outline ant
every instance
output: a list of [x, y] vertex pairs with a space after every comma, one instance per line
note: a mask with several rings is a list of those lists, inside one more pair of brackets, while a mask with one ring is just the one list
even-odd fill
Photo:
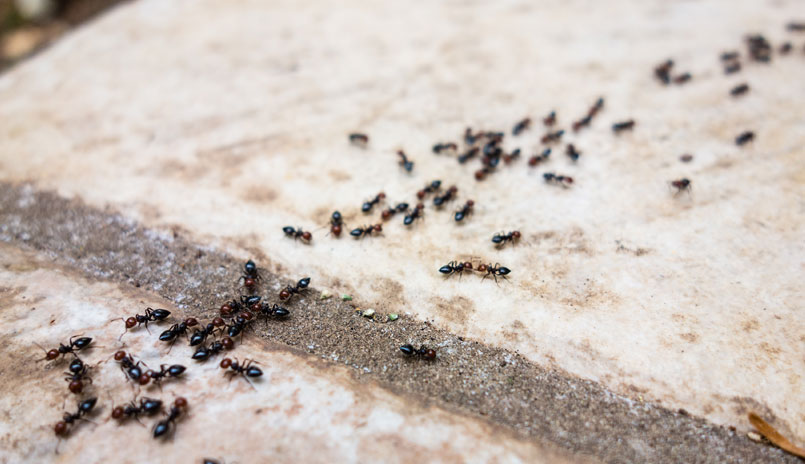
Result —
[[506, 277], [511, 271], [509, 268], [501, 266], [497, 262], [494, 266], [490, 264], [482, 264], [478, 266], [478, 272], [486, 272], [483, 278], [484, 279], [491, 275], [494, 277], [496, 284], [498, 276], [499, 276], [505, 279], [508, 277]]
[[512, 131], [512, 135], [517, 136], [523, 131], [529, 128], [531, 123], [531, 119], [527, 117], [517, 123], [514, 127]]
[[735, 51], [732, 51], [728, 52], [724, 52], [720, 55], [720, 59], [723, 61], [730, 61], [735, 60], [739, 58], [739, 52]]
[[791, 22], [786, 25], [786, 29], [789, 31], [794, 32], [805, 32], [805, 22], [801, 22], [799, 23], [795, 22]]
[[588, 115], [589, 117], [593, 117], [602, 109], [604, 105], [604, 101], [603, 97], [599, 97], [594, 104], [588, 111]]
[[331, 233], [337, 237], [339, 237], [342, 231], [343, 224], [342, 214], [337, 210], [332, 213], [330, 221], [331, 229]]
[[397, 213], [402, 213], [406, 212], [409, 208], [408, 203], [400, 203], [393, 208], [389, 207], [381, 213], [382, 220], [388, 220]]
[[754, 140], [754, 132], [750, 131], [746, 131], [742, 133], [735, 139], [735, 141], [736, 145], [741, 146], [753, 140]]
[[349, 140], [352, 144], [360, 147], [365, 148], [369, 141], [369, 137], [367, 135], [360, 133], [350, 133], [349, 136]]
[[451, 142], [449, 143], [437, 143], [437, 144], [433, 146], [433, 152], [437, 154], [439, 154], [443, 151], [448, 150], [454, 151], [458, 148], [456, 144]]
[[220, 309], [220, 314], [223, 316], [229, 316], [234, 312], [238, 311], [244, 307], [238, 301], [233, 299], [229, 302], [222, 305]]
[[397, 155], [401, 158], [398, 164], [404, 168], [408, 173], [412, 172], [414, 166], [414, 162], [409, 160], [406, 155], [402, 150], [398, 150]]
[[561, 185], [566, 188], [573, 183], [573, 178], [569, 176], [557, 175], [551, 172], [543, 173], [543, 177], [546, 183], [551, 183]]
[[191, 358], [197, 361], [204, 361], [217, 354], [225, 349], [230, 350], [234, 347], [234, 341], [229, 337], [225, 337], [220, 341], [215, 341], [210, 344], [209, 347], [203, 346], [199, 347], [194, 353]]
[[199, 345], [205, 341], [209, 335], [215, 334], [216, 327], [214, 323], [211, 322], [201, 329], [196, 329], [190, 337], [189, 346], [195, 346]]
[[161, 385], [162, 378], [169, 377], [175, 378], [181, 376], [186, 369], [186, 367], [182, 365], [175, 364], [171, 365], [166, 368], [167, 364], [162, 364], [159, 371], [150, 370], [145, 373], [158, 385]]
[[467, 200], [466, 204], [460, 209], [455, 213], [455, 221], [460, 222], [467, 216], [471, 215], [473, 211], [474, 204], [474, 200]]
[[577, 132], [581, 129], [588, 126], [590, 124], [592, 120], [592, 116], [588, 114], [589, 115], [587, 115], [581, 119], [573, 122], [572, 126], [573, 132]]
[[528, 166], [534, 167], [543, 162], [548, 160], [551, 153], [551, 148], [547, 148], [539, 155], [535, 155], [530, 158], [528, 162]]
[[673, 60], [669, 59], [654, 68], [654, 72], [655, 76], [665, 85], [670, 84], [670, 75], [671, 69], [674, 65]]
[[436, 196], [433, 201], [434, 205], [438, 207], [442, 206], [445, 203], [454, 199], [455, 195], [458, 190], [456, 186], [451, 186], [444, 194], [440, 196]]
[[289, 285], [279, 293], [279, 298], [282, 300], [286, 300], [290, 298], [294, 294], [299, 294], [303, 290], [307, 288], [310, 282], [310, 277], [305, 277], [298, 281], [295, 287]]
[[503, 160], [505, 164], [509, 164], [519, 158], [521, 153], [521, 148], [517, 148], [514, 150], [509, 154], [507, 154], [503, 156]]
[[153, 432], [153, 437], [156, 439], [169, 433], [175, 426], [175, 421], [182, 415], [188, 404], [187, 400], [182, 397], [177, 397], [174, 401], [166, 418], [156, 423]]
[[738, 72], [741, 70], [741, 66], [740, 62], [735, 61], [737, 62], [732, 62], [725, 66], [724, 71], [724, 73], [728, 75], [731, 74]]
[[190, 317], [178, 324], [175, 324], [168, 329], [162, 332], [159, 337], [159, 340], [168, 342], [175, 342], [175, 340], [178, 336], [187, 334], [188, 327], [192, 327], [198, 325], [197, 319]]
[[496, 244], [497, 248], [502, 248], [508, 242], [515, 243], [521, 237], [521, 233], [515, 230], [508, 233], [509, 234], [502, 233], [496, 234], [492, 237], [491, 241]]
[[792, 42], [785, 42], [780, 46], [779, 51], [779, 53], [784, 55], [790, 53], [793, 47], [791, 43]]
[[436, 355], [436, 350], [430, 349], [423, 345], [417, 350], [410, 344], [406, 344], [401, 346], [400, 345], [400, 349], [406, 356], [417, 356], [427, 360], [431, 360], [435, 359]]
[[555, 111], [551, 111], [544, 119], [543, 117], [543, 124], [547, 127], [551, 127], [555, 124], [556, 120], [556, 113]]
[[567, 156], [574, 162], [577, 162], [581, 154], [575, 147], [572, 143], [567, 146], [566, 152]]
[[364, 202], [361, 209], [365, 213], [371, 212], [374, 206], [380, 202], [385, 198], [385, 193], [380, 191], [375, 198], [369, 201]]
[[457, 159], [460, 164], [464, 164], [465, 163], [476, 156], [479, 152], [480, 151], [478, 147], [472, 147], [466, 152], [458, 157]]
[[433, 180], [430, 184], [426, 185], [423, 189], [417, 192], [417, 199], [424, 199], [427, 194], [434, 193], [438, 192], [440, 188], [441, 184], [441, 180]]
[[554, 132], [550, 132], [546, 134], [542, 137], [541, 142], [545, 144], [549, 143], [558, 142], [561, 138], [565, 131], [563, 130], [559, 130]]
[[675, 180], [670, 182], [671, 187], [676, 188], [675, 196], [679, 194], [683, 191], [687, 191], [690, 192], [691, 186], [691, 181], [685, 177], [681, 179]]
[[64, 380], [69, 382], [68, 388], [72, 393], [77, 394], [81, 393], [83, 389], [83, 381], [85, 380], [92, 384], [92, 380], [87, 373], [88, 367], [79, 358], [75, 358], [70, 364], [69, 368], [69, 372], [65, 372], [66, 376]]
[[244, 265], [244, 269], [242, 277], [244, 286], [252, 290], [256, 284], [256, 282], [260, 280], [260, 278], [257, 267], [253, 260], [249, 259]]
[[491, 158], [499, 157], [502, 152], [502, 150], [498, 145], [502, 139], [494, 138], [485, 145], [483, 149], [483, 153], [485, 157], [493, 157]]
[[79, 351], [85, 348], [91, 343], [92, 339], [91, 337], [85, 337], [75, 338], [79, 336], [72, 336], [69, 341], [69, 345], [60, 344], [58, 349], [46, 350], [40, 346], [44, 350], [46, 351], [46, 356], [40, 360], [49, 360], [47, 361], [55, 360], [60, 355], [64, 356], [68, 353], [70, 353], [77, 357], [76, 351]]
[[734, 97], [740, 96], [743, 95], [749, 91], [749, 87], [748, 84], [744, 83], [735, 87], [730, 90], [730, 94]]
[[135, 326], [144, 324], [150, 335], [150, 330], [148, 330], [148, 322], [157, 322], [162, 321], [170, 315], [170, 311], [163, 309], [153, 309], [149, 307], [145, 311], [145, 315], [135, 314], [135, 316], [129, 317], [124, 321], [125, 325], [125, 329], [119, 338], [119, 341], [125, 333], [130, 329], [135, 327]]
[[409, 226], [417, 219], [423, 217], [424, 204], [418, 203], [415, 208], [411, 212], [411, 213], [405, 216], [403, 221], [404, 225]]
[[239, 375], [243, 376], [248, 381], [249, 377], [254, 378], [262, 376], [263, 374], [262, 370], [255, 366], [252, 365], [257, 363], [252, 360], [246, 359], [243, 363], [239, 364], [236, 357], [233, 362], [233, 360], [229, 358], [224, 358], [220, 363], [220, 367], [224, 369], [230, 369], [224, 373], [229, 376], [230, 382], [233, 376]]
[[750, 56], [753, 60], [761, 62], [769, 62], [771, 59], [771, 45], [765, 37], [759, 34], [758, 34], [747, 37], [747, 44]]
[[134, 358], [129, 354], [122, 350], [116, 352], [114, 355], [114, 359], [120, 363], [120, 367], [124, 374], [141, 385], [146, 385], [150, 380], [149, 375], [140, 368], [141, 361], [134, 362]]
[[227, 335], [230, 337], [235, 337], [243, 332], [247, 327], [253, 318], [253, 314], [249, 311], [245, 311], [235, 317], [233, 324], [227, 326]]
[[268, 304], [263, 304], [259, 309], [259, 314], [266, 316], [285, 317], [290, 314], [289, 310], [283, 307], [278, 306], [277, 304], [273, 304], [270, 308]]
[[312, 239], [312, 234], [308, 231], [304, 231], [300, 228], [295, 228], [291, 226], [286, 226], [282, 228], [285, 235], [291, 238], [297, 239], [301, 239], [305, 242], [310, 242]]
[[673, 78], [673, 82], [676, 84], [680, 85], [685, 83], [691, 80], [692, 79], [692, 75], [688, 72], [687, 72]]
[[612, 129], [616, 134], [621, 132], [621, 131], [634, 129], [633, 128], [636, 122], [633, 120], [627, 120], [629, 121], [620, 122], [613, 124]]
[[473, 267], [472, 263], [468, 261], [464, 262], [452, 261], [447, 264], [443, 266], [439, 269], [439, 272], [449, 277], [451, 274], [458, 273], [460, 277], [464, 271], [472, 271]]
[[482, 132], [475, 134], [472, 133], [472, 129], [468, 126], [465, 130], [464, 136], [464, 140], [467, 145], [474, 145], [478, 139], [482, 137], [483, 133]]
[[138, 406], [134, 401], [129, 402], [129, 404], [125, 406], [118, 406], [113, 408], [111, 417], [116, 420], [121, 421], [131, 418], [133, 418], [139, 422], [139, 415], [153, 415], [162, 410], [163, 404], [161, 400], [144, 397], [140, 399]]
[[373, 232], [378, 233], [382, 232], [382, 224], [377, 224], [373, 225], [369, 225], [353, 229], [349, 234], [357, 239], [363, 236], [370, 236]]
[[97, 402], [97, 398], [93, 397], [85, 400], [78, 403], [78, 409], [76, 413], [65, 413], [63, 416], [62, 421], [56, 423], [54, 427], [54, 431], [57, 436], [65, 436], [68, 434], [69, 430], [68, 426], [71, 425], [80, 419], [87, 420], [82, 417], [91, 413]]

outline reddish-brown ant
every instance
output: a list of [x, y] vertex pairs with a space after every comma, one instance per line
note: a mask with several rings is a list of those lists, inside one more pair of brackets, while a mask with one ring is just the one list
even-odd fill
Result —
[[531, 119], [529, 118], [524, 118], [524, 119], [518, 122], [514, 127], [512, 131], [512, 135], [516, 136], [523, 132], [525, 130], [529, 128], [531, 123]]
[[157, 322], [165, 320], [170, 315], [170, 311], [163, 309], [153, 309], [148, 307], [143, 315], [137, 314], [124, 320], [125, 325], [125, 329], [119, 338], [119, 341], [125, 333], [136, 326], [144, 324], [146, 329], [150, 334], [148, 327], [148, 322]]
[[234, 341], [229, 337], [225, 337], [220, 341], [213, 341], [208, 347], [202, 345], [196, 350], [192, 356], [192, 359], [199, 361], [204, 361], [217, 354], [225, 349], [229, 350], [234, 347]]
[[419, 349], [415, 349], [412, 344], [406, 344], [401, 346], [400, 345], [400, 349], [406, 356], [416, 356], [427, 360], [431, 360], [435, 359], [436, 355], [436, 350], [430, 349], [423, 345], [421, 345]]
[[551, 111], [544, 119], [543, 117], [543, 124], [547, 127], [551, 127], [555, 124], [556, 120], [556, 113], [555, 111]]
[[400, 160], [398, 164], [404, 168], [408, 173], [412, 172], [414, 166], [414, 162], [408, 159], [407, 155], [401, 150], [397, 150], [397, 154], [400, 158]]
[[603, 97], [599, 97], [593, 105], [588, 111], [588, 116], [593, 117], [602, 109], [604, 105], [604, 101]]
[[368, 225], [361, 227], [356, 228], [351, 231], [350, 235], [356, 238], [356, 239], [365, 236], [369, 236], [373, 234], [377, 234], [382, 232], [382, 224], [377, 224], [373, 225]]
[[92, 337], [82, 337], [74, 336], [68, 341], [69, 345], [65, 345], [60, 343], [59, 348], [56, 349], [46, 350], [40, 346], [46, 353], [45, 358], [40, 359], [49, 361], [54, 360], [59, 357], [59, 355], [63, 356], [69, 353], [77, 357], [76, 352], [88, 347], [92, 341]]
[[385, 193], [381, 192], [376, 195], [374, 199], [364, 202], [361, 209], [365, 213], [371, 212], [374, 206], [380, 202], [385, 198]]
[[692, 161], [693, 159], [693, 155], [691, 154], [684, 154], [679, 157], [681, 162], [688, 163]]
[[472, 263], [468, 261], [452, 261], [447, 264], [443, 266], [439, 269], [439, 272], [449, 277], [454, 274], [458, 273], [460, 277], [465, 271], [472, 271], [473, 267]]
[[312, 239], [312, 233], [308, 231], [304, 231], [300, 228], [295, 228], [291, 226], [283, 226], [283, 231], [287, 237], [296, 239], [300, 239], [306, 242], [310, 242]]
[[381, 212], [381, 218], [384, 220], [388, 220], [396, 214], [398, 213], [402, 213], [406, 212], [409, 208], [408, 203], [398, 203], [394, 208], [390, 207], [385, 210]]
[[675, 180], [670, 182], [671, 187], [676, 189], [675, 195], [677, 195], [684, 191], [690, 192], [691, 186], [691, 181], [685, 177], [681, 179]]
[[454, 217], [456, 222], [460, 222], [466, 217], [472, 214], [474, 205], [474, 200], [468, 200], [464, 206], [456, 212]]
[[423, 188], [423, 189], [417, 192], [417, 196], [420, 200], [425, 198], [426, 195], [432, 193], [436, 193], [439, 191], [441, 184], [441, 180], [434, 180]]
[[365, 148], [369, 141], [369, 137], [367, 135], [360, 133], [350, 133], [349, 136], [349, 140], [352, 144], [360, 147]]
[[566, 149], [566, 154], [573, 162], [577, 162], [581, 154], [575, 147], [573, 144], [568, 144], [567, 148]]
[[621, 122], [615, 123], [612, 125], [612, 129], [616, 134], [621, 132], [625, 130], [632, 130], [635, 125], [635, 121], [633, 120], [628, 120]]
[[560, 140], [565, 131], [563, 130], [559, 130], [554, 132], [550, 132], [544, 135], [541, 140], [542, 143], [545, 144], [557, 142]]
[[163, 405], [162, 400], [144, 397], [139, 400], [139, 405], [136, 404], [134, 400], [130, 402], [125, 406], [118, 406], [113, 408], [111, 415], [112, 418], [120, 422], [132, 418], [139, 422], [139, 415], [146, 415], [148, 416], [153, 415], [162, 410]]
[[566, 187], [573, 183], [573, 178], [569, 176], [557, 175], [551, 172], [547, 172], [543, 174], [544, 182], [559, 185]]
[[502, 248], [505, 244], [509, 242], [514, 243], [520, 239], [521, 235], [519, 231], [515, 230], [508, 233], [498, 233], [493, 236], [491, 241], [496, 244], [497, 248]]
[[434, 198], [433, 202], [435, 206], [440, 207], [447, 202], [453, 200], [458, 190], [456, 186], [451, 186], [445, 193], [441, 195]]
[[678, 85], [684, 84], [692, 79], [692, 75], [688, 72], [686, 72], [673, 78], [673, 82]]
[[80, 420], [85, 420], [84, 416], [89, 415], [92, 411], [98, 399], [94, 397], [82, 401], [78, 403], [78, 409], [76, 413], [65, 413], [63, 416], [62, 421], [56, 423], [54, 427], [54, 431], [57, 436], [62, 437], [68, 434], [70, 429], [69, 426]]
[[735, 143], [740, 146], [745, 144], [753, 140], [755, 136], [753, 131], [745, 131], [735, 138]]
[[88, 367], [77, 357], [70, 363], [69, 372], [65, 372], [66, 376], [64, 380], [69, 382], [68, 387], [71, 393], [78, 394], [83, 391], [83, 382], [87, 381], [92, 384], [92, 380], [88, 374]]
[[503, 155], [503, 160], [505, 164], [509, 164], [519, 158], [521, 153], [521, 149], [519, 148], [514, 149], [511, 153]]
[[507, 279], [507, 275], [512, 272], [509, 268], [501, 266], [498, 262], [494, 266], [491, 264], [482, 264], [478, 266], [478, 272], [486, 272], [482, 280], [490, 276], [490, 275], [494, 277], [496, 284], [497, 282], [497, 278], [500, 277]]
[[745, 83], [739, 84], [741, 85], [736, 86], [730, 90], [730, 94], [734, 97], [740, 96], [746, 94], [749, 90], [749, 85]]
[[282, 300], [286, 300], [290, 298], [294, 294], [298, 294], [309, 286], [310, 281], [310, 277], [306, 277], [301, 279], [297, 282], [296, 286], [289, 285], [279, 293], [279, 298]]
[[421, 218], [423, 216], [424, 206], [422, 203], [418, 203], [414, 209], [409, 214], [405, 216], [403, 221], [404, 225], [409, 226], [417, 219]]
[[330, 222], [331, 228], [331, 232], [334, 236], [339, 237], [342, 231], [343, 224], [343, 219], [341, 213], [338, 211], [334, 211], [331, 216]]
[[655, 67], [654, 72], [655, 76], [665, 85], [670, 84], [671, 80], [670, 74], [671, 70], [674, 65], [674, 61], [670, 59]]
[[588, 126], [591, 122], [592, 121], [592, 117], [593, 116], [587, 115], [586, 116], [579, 120], [573, 122], [572, 126], [573, 132], [577, 132], [583, 128]]
[[437, 154], [439, 154], [443, 151], [450, 150], [455, 152], [458, 148], [456, 144], [451, 142], [452, 143], [437, 143], [437, 144], [433, 146], [433, 152]]
[[167, 436], [175, 427], [176, 420], [182, 415], [188, 404], [187, 400], [182, 397], [178, 397], [174, 401], [166, 418], [156, 423], [153, 432], [153, 436], [155, 439], [163, 436]]
[[229, 369], [225, 373], [229, 378], [230, 382], [233, 376], [240, 375], [251, 385], [251, 383], [248, 379], [249, 377], [254, 378], [262, 376], [263, 372], [257, 367], [252, 364], [257, 364], [252, 360], [246, 359], [244, 362], [239, 364], [237, 357], [233, 360], [229, 358], [224, 358], [220, 363], [220, 367], [224, 369]]
[[534, 155], [529, 159], [528, 164], [530, 167], [534, 167], [543, 162], [548, 160], [551, 153], [551, 148], [545, 148], [542, 153], [538, 155]]

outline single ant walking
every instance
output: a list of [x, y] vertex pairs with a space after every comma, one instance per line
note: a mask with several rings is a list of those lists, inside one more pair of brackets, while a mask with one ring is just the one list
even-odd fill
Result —
[[423, 189], [417, 192], [417, 198], [421, 200], [425, 198], [426, 195], [432, 193], [436, 193], [439, 191], [441, 184], [441, 180], [433, 180], [430, 184], [426, 185]]
[[279, 298], [282, 300], [286, 300], [290, 298], [294, 294], [299, 294], [303, 290], [307, 289], [310, 282], [310, 277], [306, 277], [299, 280], [295, 286], [289, 285], [279, 293]]
[[569, 176], [557, 175], [551, 172], [547, 172], [543, 174], [544, 182], [553, 184], [560, 185], [566, 188], [573, 183], [573, 178]]
[[175, 422], [183, 413], [187, 407], [188, 403], [186, 399], [182, 397], [178, 397], [174, 401], [166, 418], [156, 423], [153, 432], [153, 436], [155, 439], [163, 436], [167, 436], [171, 431], [175, 429]]
[[753, 131], [746, 131], [737, 136], [735, 140], [736, 145], [741, 146], [753, 140], [755, 136]]
[[556, 142], [560, 140], [565, 131], [563, 130], [559, 130], [554, 132], [550, 132], [546, 134], [541, 138], [541, 143], [546, 144]]
[[465, 163], [476, 156], [480, 151], [479, 147], [473, 147], [469, 149], [468, 150], [468, 151], [458, 157], [457, 160], [460, 164], [464, 164]]
[[454, 274], [458, 273], [460, 277], [466, 271], [472, 271], [473, 267], [472, 263], [468, 261], [463, 262], [461, 261], [452, 261], [447, 264], [443, 266], [439, 269], [439, 272], [446, 275], [448, 277]]
[[200, 361], [204, 361], [226, 349], [227, 350], [234, 348], [234, 341], [229, 337], [225, 337], [220, 341], [214, 341], [208, 346], [200, 346], [191, 357], [193, 360]]
[[423, 217], [424, 204], [418, 203], [414, 209], [409, 214], [405, 216], [403, 221], [404, 225], [409, 226], [417, 219]]
[[365, 148], [369, 141], [369, 137], [367, 135], [360, 133], [350, 133], [349, 136], [349, 140], [352, 144], [360, 147]]
[[635, 120], [628, 120], [623, 122], [613, 123], [612, 128], [613, 132], [617, 134], [625, 130], [632, 130], [635, 125]]
[[339, 237], [342, 231], [343, 225], [344, 225], [342, 216], [340, 212], [336, 210], [332, 213], [330, 221], [331, 228], [329, 229], [334, 236]]
[[382, 232], [382, 224], [377, 224], [373, 225], [368, 225], [361, 227], [356, 228], [351, 231], [350, 235], [356, 238], [356, 239], [364, 236], [368, 236]]
[[381, 202], [385, 197], [385, 192], [380, 192], [371, 200], [364, 202], [361, 209], [365, 213], [370, 213], [373, 208], [377, 204]]
[[683, 179], [674, 180], [670, 182], [671, 187], [676, 189], [675, 196], [680, 194], [683, 190], [684, 191], [690, 192], [691, 186], [691, 181], [686, 178], [681, 178]]
[[604, 105], [604, 101], [603, 97], [599, 97], [593, 105], [588, 111], [588, 116], [593, 117], [602, 109]]
[[165, 320], [170, 315], [170, 311], [163, 309], [153, 309], [148, 307], [143, 315], [137, 314], [133, 316], [129, 317], [124, 320], [125, 325], [125, 329], [119, 338], [119, 341], [125, 333], [136, 326], [145, 324], [146, 330], [150, 333], [148, 326], [148, 322], [157, 322]]
[[551, 148], [545, 148], [541, 154], [532, 156], [528, 162], [529, 167], [534, 167], [541, 163], [546, 161], [549, 159], [551, 152]]
[[591, 122], [593, 117], [589, 114], [578, 120], [573, 122], [572, 126], [573, 132], [577, 132], [583, 128], [588, 126]]
[[397, 204], [394, 208], [390, 207], [385, 210], [381, 213], [381, 218], [384, 220], [389, 220], [393, 216], [398, 213], [402, 213], [406, 212], [409, 208], [409, 204], [404, 202]]
[[130, 402], [125, 406], [118, 406], [113, 408], [111, 415], [112, 418], [120, 422], [133, 418], [139, 422], [139, 416], [142, 415], [151, 416], [162, 410], [163, 402], [158, 399], [144, 397], [139, 399], [139, 405], [135, 403], [136, 398]]
[[413, 345], [409, 344], [404, 345], [400, 346], [400, 350], [407, 356], [416, 356], [427, 360], [431, 360], [435, 359], [436, 355], [436, 350], [430, 349], [423, 345], [421, 345], [419, 349], [415, 349]]
[[467, 200], [466, 204], [460, 209], [456, 212], [454, 218], [456, 222], [460, 222], [466, 217], [473, 213], [474, 201], [472, 200]]
[[577, 162], [581, 155], [581, 153], [577, 150], [573, 144], [568, 144], [567, 148], [566, 149], [566, 154], [573, 162]]
[[402, 150], [398, 150], [397, 155], [401, 158], [398, 164], [404, 168], [408, 173], [412, 172], [414, 166], [414, 162], [408, 159], [406, 155]]
[[512, 135], [517, 136], [525, 130], [529, 128], [531, 123], [531, 119], [527, 117], [517, 123], [514, 127], [512, 131]]
[[268, 317], [285, 317], [290, 314], [289, 310], [276, 304], [270, 305], [263, 303], [259, 309], [259, 314]]
[[508, 277], [506, 277], [511, 271], [509, 268], [501, 266], [497, 262], [494, 266], [491, 264], [482, 264], [478, 266], [478, 272], [486, 272], [482, 280], [490, 276], [490, 275], [494, 277], [496, 283], [499, 276], [505, 279]]
[[54, 427], [55, 434], [60, 437], [66, 436], [69, 432], [70, 426], [79, 420], [87, 420], [83, 418], [91, 413], [97, 402], [97, 398], [91, 397], [78, 403], [78, 409], [76, 413], [65, 413], [63, 416], [62, 421], [57, 422]]
[[77, 356], [70, 364], [69, 371], [64, 373], [66, 375], [65, 380], [69, 382], [68, 387], [71, 393], [78, 394], [83, 391], [84, 381], [88, 381], [91, 385], [92, 381], [88, 374], [88, 368]]
[[511, 153], [503, 155], [503, 160], [506, 165], [507, 163], [507, 165], [516, 160], [519, 159], [521, 153], [521, 149], [519, 148], [514, 149]]
[[224, 358], [220, 363], [220, 367], [224, 369], [229, 369], [225, 373], [229, 378], [230, 382], [234, 376], [240, 375], [254, 388], [248, 378], [256, 378], [262, 376], [263, 372], [257, 367], [252, 364], [257, 364], [253, 360], [245, 359], [243, 363], [239, 364], [237, 357], [233, 360], [229, 358]]
[[438, 143], [433, 146], [433, 152], [437, 154], [439, 154], [443, 151], [449, 150], [454, 151], [456, 151], [458, 147], [455, 143], [449, 142], [451, 143]]
[[77, 356], [76, 352], [88, 347], [92, 341], [92, 337], [82, 337], [74, 336], [68, 341], [69, 345], [65, 345], [60, 343], [59, 348], [55, 349], [47, 350], [36, 344], [46, 352], [45, 358], [39, 360], [55, 360], [60, 355], [64, 356], [68, 353], [73, 354], [76, 358]]
[[679, 75], [678, 75], [673, 78], [673, 82], [678, 85], [684, 84], [692, 79], [692, 77], [691, 73], [687, 72], [684, 73]]
[[445, 204], [445, 203], [454, 199], [456, 194], [458, 190], [454, 184], [443, 194], [434, 198], [433, 203], [435, 206], [440, 207]]
[[496, 244], [497, 248], [502, 248], [505, 244], [509, 242], [514, 243], [520, 239], [521, 235], [520, 231], [515, 230], [508, 233], [500, 233], [496, 234], [492, 237], [491, 241]]
[[161, 387], [161, 381], [167, 377], [175, 378], [181, 376], [186, 369], [185, 366], [176, 364], [168, 366], [165, 364], [160, 365], [160, 371], [149, 370], [145, 373], [154, 381], [154, 383]]
[[551, 127], [555, 124], [556, 120], [556, 113], [555, 111], [551, 111], [544, 119], [543, 117], [543, 124], [547, 127]]
[[243, 281], [243, 285], [250, 290], [254, 288], [257, 282], [260, 278], [257, 267], [253, 260], [249, 259], [244, 265], [244, 269], [241, 278]]
[[304, 242], [310, 242], [312, 239], [312, 233], [308, 231], [305, 231], [300, 228], [295, 228], [291, 226], [283, 226], [283, 231], [287, 237], [295, 239], [300, 239]]
[[655, 67], [654, 72], [655, 76], [665, 85], [670, 84], [671, 80], [670, 74], [671, 70], [674, 65], [673, 60], [669, 59]]
[[730, 94], [734, 97], [740, 96], [746, 94], [749, 90], [749, 85], [745, 83], [744, 83], [735, 87], [730, 90]]

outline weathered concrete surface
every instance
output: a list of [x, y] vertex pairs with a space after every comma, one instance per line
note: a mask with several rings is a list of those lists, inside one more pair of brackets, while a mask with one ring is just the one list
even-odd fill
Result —
[[[253, 391], [241, 378], [228, 382], [218, 365], [222, 355], [201, 364], [188, 360], [192, 349], [178, 342], [168, 354], [166, 345], [141, 329], [132, 330], [118, 342], [123, 322], [109, 320], [130, 315], [133, 308], [166, 307], [166, 303], [132, 287], [93, 282], [53, 265], [50, 260], [0, 244], [0, 303], [4, 323], [0, 332], [0, 357], [17, 361], [3, 364], [0, 433], [0, 463], [36, 462], [200, 462], [202, 457], [224, 457], [227, 462], [543, 462], [568, 462], [560, 452], [518, 439], [493, 426], [401, 398], [371, 383], [358, 382], [346, 373], [348, 368], [330, 365], [323, 371], [325, 361], [290, 353], [250, 337], [229, 356], [257, 359], [264, 373]], [[93, 384], [85, 389], [84, 397], [98, 396], [97, 412], [90, 418], [98, 425], [82, 424], [59, 446], [59, 455], [55, 454], [57, 441], [52, 428], [65, 410], [73, 412], [77, 400], [69, 393], [61, 372], [67, 370], [69, 358], [47, 363], [34, 361], [43, 356], [33, 343], [45, 343], [49, 349], [75, 334], [91, 335], [97, 348], [80, 353], [85, 362], [92, 364]], [[109, 418], [113, 406], [130, 402], [138, 394], [171, 402], [175, 396], [185, 396], [190, 404], [188, 417], [179, 422], [170, 445], [161, 445], [150, 438], [151, 428], [159, 417], [142, 419], [145, 429], [132, 420], [120, 426]], [[189, 367], [180, 381], [167, 381], [161, 391], [152, 384], [141, 390], [126, 380], [110, 354], [121, 347], [154, 369], [161, 364], [179, 363]], [[168, 305], [177, 319], [183, 318], [181, 312]], [[150, 326], [157, 333], [167, 327]]]
[[[437, 325], [607, 385], [615, 391], [657, 401], [744, 429], [746, 408], [768, 409], [784, 431], [805, 440], [805, 393], [801, 387], [805, 347], [801, 312], [803, 157], [802, 90], [792, 85], [805, 65], [802, 55], [775, 58], [771, 66], [749, 65], [738, 77], [722, 77], [716, 59], [720, 50], [738, 47], [745, 32], [762, 32], [777, 42], [785, 36], [782, 25], [798, 13], [798, 2], [613, 3], [563, 2], [478, 4], [455, 2], [328, 7], [301, 3], [143, 2], [119, 9], [0, 79], [0, 166], [3, 180], [28, 180], [97, 206], [109, 205], [150, 226], [183, 228], [203, 242], [217, 244], [238, 254], [262, 253], [289, 275], [309, 274], [333, 290], [354, 293], [380, 310], [410, 312]], [[506, 129], [518, 118], [557, 109], [564, 127], [600, 94], [607, 97], [607, 108], [593, 128], [572, 140], [584, 154], [578, 167], [556, 158], [547, 168], [575, 176], [578, 184], [569, 190], [550, 189], [521, 164], [477, 185], [469, 168], [427, 152], [434, 140], [455, 139], [465, 125]], [[434, 177], [459, 186], [463, 198], [473, 197], [479, 205], [471, 222], [457, 230], [447, 214], [428, 210], [426, 220], [407, 232], [396, 222], [378, 239], [336, 241], [318, 231], [311, 247], [289, 242], [279, 232], [283, 225], [321, 226], [333, 209], [340, 209], [352, 226], [369, 222], [356, 211], [365, 198], [383, 188], [392, 200], [412, 200], [412, 193]], [[499, 287], [472, 279], [444, 282], [435, 269], [460, 254], [501, 262], [515, 270], [510, 282]], [[662, 89], [651, 80], [650, 67], [669, 55], [696, 77], [689, 85]], [[495, 231], [515, 228], [526, 234], [520, 245], [497, 253], [487, 240]], [[694, 180], [693, 195], [671, 198], [665, 182], [684, 175]], [[403, 147], [418, 163], [413, 177], [398, 172], [392, 149]], [[358, 128], [374, 137], [368, 151], [347, 147], [344, 134]], [[607, 124], [630, 116], [638, 120], [636, 132], [614, 139]], [[739, 150], [731, 142], [745, 128], [757, 131], [757, 143]], [[727, 98], [728, 89], [745, 79], [753, 90], [739, 102]], [[539, 130], [519, 139], [528, 154], [535, 148]], [[679, 153], [695, 153], [692, 165], [677, 164]]]

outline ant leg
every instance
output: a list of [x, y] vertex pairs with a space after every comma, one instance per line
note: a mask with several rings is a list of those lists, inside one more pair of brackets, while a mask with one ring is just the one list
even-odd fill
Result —
[[151, 335], [150, 329], [148, 329], [148, 322], [150, 321], [146, 320], [145, 323], [145, 327], [149, 335]]

